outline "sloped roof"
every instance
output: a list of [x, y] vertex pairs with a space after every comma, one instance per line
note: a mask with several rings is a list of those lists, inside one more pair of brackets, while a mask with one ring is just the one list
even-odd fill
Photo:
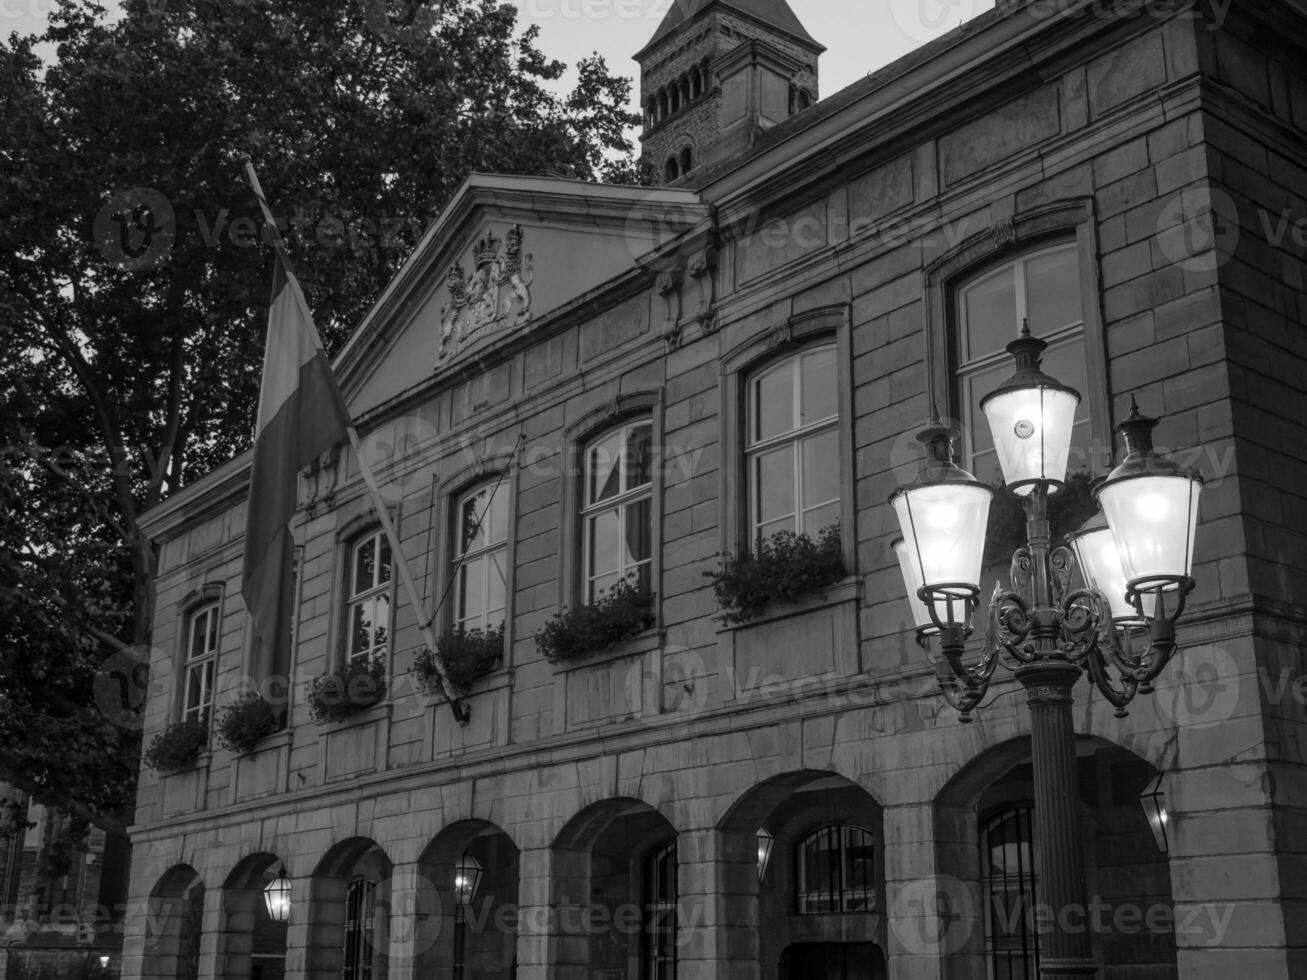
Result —
[[764, 22], [817, 48], [824, 49], [807, 31], [786, 0], [673, 0], [671, 7], [654, 35], [637, 56], [652, 48], [680, 27], [714, 4], [732, 9], [754, 19]]

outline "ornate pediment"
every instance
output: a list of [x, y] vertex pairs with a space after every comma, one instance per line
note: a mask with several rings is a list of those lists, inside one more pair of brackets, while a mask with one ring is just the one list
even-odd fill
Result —
[[454, 262], [445, 275], [449, 301], [441, 310], [440, 340], [436, 361], [437, 368], [474, 342], [495, 332], [519, 326], [531, 319], [532, 254], [523, 252], [523, 232], [520, 225], [513, 225], [508, 230], [502, 243], [489, 228], [472, 249], [474, 270], [469, 277], [460, 262]]

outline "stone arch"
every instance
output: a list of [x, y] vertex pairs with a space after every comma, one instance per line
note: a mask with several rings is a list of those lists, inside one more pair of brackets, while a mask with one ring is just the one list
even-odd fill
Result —
[[[679, 842], [677, 828], [659, 808], [637, 799], [624, 797], [595, 802], [569, 820], [551, 844], [552, 869], [550, 905], [557, 911], [557, 920], [551, 940], [550, 960], [563, 973], [619, 969], [632, 976], [644, 975], [640, 958], [650, 954], [649, 866]], [[658, 918], [657, 936], [675, 936], [677, 918]], [[673, 891], [680, 888], [679, 877], [672, 875]], [[675, 867], [676, 852], [671, 859]]]
[[[940, 895], [954, 911], [942, 941], [935, 939], [941, 953], [942, 976], [949, 979], [983, 975], [987, 969], [987, 917], [991, 902], [983, 887], [982, 827], [1017, 809], [1034, 809], [1029, 736], [1020, 736], [994, 745], [969, 760], [942, 787], [933, 800], [935, 862]], [[1155, 905], [1172, 906], [1170, 861], [1157, 847], [1138, 796], [1158, 772], [1151, 762], [1124, 745], [1099, 736], [1077, 736], [1082, 840], [1086, 841], [1086, 865], [1091, 911], [1099, 901], [1106, 908], [1139, 904], [1144, 915]], [[1151, 976], [1176, 977], [1175, 936], [1169, 929], [1165, 933], [1100, 931], [1094, 941], [1101, 977], [1113, 980], [1117, 963], [1152, 968]]]
[[[516, 970], [516, 931], [513, 920], [520, 901], [520, 849], [506, 831], [488, 820], [473, 818], [458, 821], [441, 830], [429, 843], [418, 860], [418, 879], [416, 883], [415, 963], [417, 976], [456, 976], [455, 963], [461, 959], [468, 976], [510, 976]], [[470, 908], [459, 909], [455, 891], [456, 866], [465, 854], [474, 859], [483, 871]]]
[[219, 933], [217, 939], [217, 974], [225, 978], [250, 978], [254, 980], [279, 980], [284, 974], [288, 923], [271, 920], [266, 908], [263, 891], [283, 867], [281, 860], [269, 852], [259, 852], [247, 856], [236, 865], [223, 883], [220, 901]]
[[[723, 896], [725, 921], [740, 924], [743, 935], [736, 939], [736, 946], [755, 949], [761, 980], [801, 980], [814, 963], [856, 959], [866, 976], [885, 977], [887, 951], [883, 806], [867, 789], [843, 775], [826, 770], [799, 770], [772, 776], [742, 793], [727, 809], [716, 826], [722, 838], [719, 850], [727, 865], [721, 877], [736, 884], [734, 889]], [[841, 879], [834, 895], [836, 910], [815, 911], [799, 902], [800, 846], [816, 832], [835, 842]], [[843, 861], [855, 840], [861, 852], [866, 848], [865, 837], [857, 829], [870, 834], [872, 853], [858, 857], [859, 882], [844, 882]], [[770, 836], [770, 855], [763, 869], [763, 840], [760, 830]]]
[[691, 147], [687, 145], [682, 148], [680, 152], [679, 159], [680, 170], [683, 175], [688, 175], [693, 167], [693, 152]]
[[172, 867], [162, 875], [150, 893], [147, 906], [146, 937], [141, 976], [142, 980], [194, 980], [198, 977], [201, 942], [205, 885], [194, 868], [186, 864], [179, 864]]
[[360, 880], [372, 885], [372, 906], [371, 927], [360, 936], [366, 955], [371, 957], [374, 975], [383, 976], [387, 973], [390, 924], [390, 908], [393, 867], [385, 851], [372, 839], [361, 837], [351, 837], [332, 846], [319, 861], [312, 873], [309, 885], [305, 968], [310, 975], [340, 975], [344, 964], [347, 929], [347, 901], [352, 883]]

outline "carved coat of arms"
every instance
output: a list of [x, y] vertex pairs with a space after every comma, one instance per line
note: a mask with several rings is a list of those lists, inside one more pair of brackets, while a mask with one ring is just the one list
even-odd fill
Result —
[[523, 253], [523, 233], [520, 225], [514, 225], [508, 231], [502, 244], [489, 229], [473, 248], [474, 272], [468, 277], [460, 263], [455, 263], [445, 275], [449, 298], [441, 313], [441, 330], [437, 364], [441, 364], [476, 338], [497, 330], [520, 325], [531, 318], [532, 255]]

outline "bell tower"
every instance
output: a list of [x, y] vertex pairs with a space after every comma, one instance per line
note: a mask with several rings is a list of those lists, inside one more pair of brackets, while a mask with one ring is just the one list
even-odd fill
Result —
[[826, 49], [810, 36], [785, 0], [676, 0], [650, 42], [635, 57], [641, 68], [640, 94], [643, 120], [642, 149], [660, 185], [692, 180], [698, 170], [747, 149], [763, 132], [813, 104], [818, 98], [818, 57]]

